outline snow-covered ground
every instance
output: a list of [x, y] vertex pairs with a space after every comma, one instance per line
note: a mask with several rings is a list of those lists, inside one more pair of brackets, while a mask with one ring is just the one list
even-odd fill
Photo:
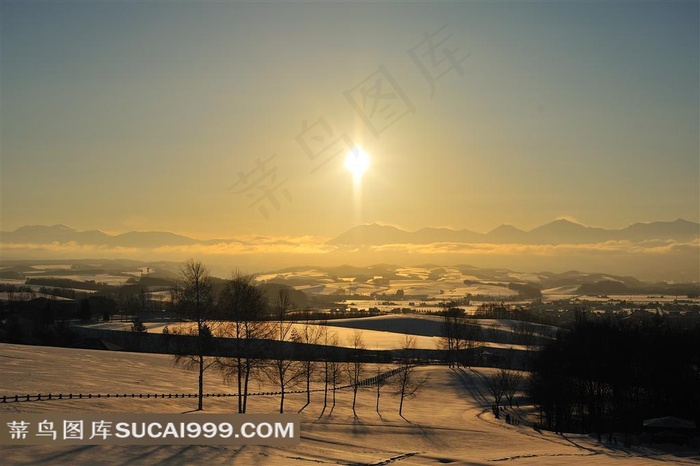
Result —
[[[387, 386], [381, 398], [381, 416], [375, 412], [375, 394], [369, 389], [358, 394], [358, 420], [352, 418], [350, 391], [339, 391], [337, 406], [331, 416], [319, 417], [322, 405], [321, 393], [313, 393], [311, 405], [301, 414], [301, 443], [295, 446], [279, 447], [251, 446], [162, 446], [0, 447], [2, 465], [35, 464], [230, 464], [253, 465], [360, 464], [483, 464], [590, 465], [627, 464], [696, 464], [700, 457], [697, 452], [671, 454], [644, 447], [626, 448], [599, 443], [586, 435], [558, 435], [533, 430], [524, 404], [509, 413], [523, 422], [516, 427], [494, 418], [482, 377], [494, 369], [453, 371], [443, 367], [426, 367], [418, 370], [430, 378], [423, 390], [404, 406], [405, 420], [397, 415], [398, 401]], [[171, 356], [27, 346], [2, 344], [0, 348], [0, 395], [70, 392], [75, 393], [194, 393], [196, 385], [196, 373], [173, 366]], [[0, 412], [41, 413], [122, 412], [185, 413], [197, 407], [195, 399], [104, 399], [63, 400], [0, 404]], [[275, 413], [279, 399], [273, 396], [251, 398], [249, 402], [250, 413]], [[205, 411], [213, 413], [234, 412], [235, 398], [205, 400]], [[205, 378], [205, 391], [229, 393], [233, 391], [216, 372]], [[304, 405], [305, 395], [289, 395], [286, 405], [290, 413]]]
[[[393, 350], [401, 348], [406, 333], [415, 335], [416, 347], [420, 349], [436, 349], [440, 346], [442, 318], [437, 316], [415, 315], [396, 315], [392, 314], [369, 317], [328, 320], [328, 326], [329, 332], [338, 335], [339, 346], [350, 347], [355, 329], [360, 329], [367, 349]], [[164, 327], [168, 326], [169, 331], [194, 325], [188, 322], [167, 321], [145, 322], [148, 333], [162, 333]], [[507, 332], [511, 331], [519, 322], [502, 319], [479, 319], [475, 321], [485, 329], [492, 328]], [[120, 330], [129, 331], [132, 323], [113, 321], [94, 324], [82, 325], [88, 328], [107, 330]], [[491, 342], [480, 342], [481, 346], [499, 348], [512, 348], [518, 350], [527, 349], [521, 345]], [[555, 335], [557, 330], [553, 327], [536, 324], [528, 324], [538, 333], [545, 335]], [[301, 332], [303, 324], [296, 323], [292, 326]], [[292, 331], [288, 336], [291, 340]]]

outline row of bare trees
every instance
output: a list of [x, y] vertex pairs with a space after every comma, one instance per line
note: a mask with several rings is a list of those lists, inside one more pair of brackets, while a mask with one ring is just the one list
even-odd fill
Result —
[[[299, 411], [303, 411], [311, 402], [312, 382], [323, 382], [323, 415], [330, 405], [330, 416], [336, 404], [336, 392], [341, 386], [350, 388], [353, 394], [352, 409], [355, 416], [358, 391], [369, 385], [376, 387], [378, 413], [382, 386], [393, 384], [395, 394], [400, 397], [399, 414], [402, 415], [404, 400], [416, 394], [426, 380], [417, 377], [414, 372], [417, 364], [415, 338], [406, 336], [398, 366], [394, 368], [378, 366], [379, 373], [368, 379], [367, 365], [362, 353], [366, 349], [361, 332], [356, 331], [349, 342], [352, 356], [348, 361], [340, 362], [321, 349], [339, 346], [338, 336], [325, 325], [308, 320], [295, 323], [286, 318], [294, 306], [288, 289], [280, 289], [274, 302], [270, 305], [261, 289], [252, 283], [252, 277], [234, 273], [216, 297], [208, 270], [202, 263], [189, 260], [181, 268], [181, 279], [176, 289], [176, 306], [181, 315], [196, 324], [171, 331], [176, 334], [185, 335], [195, 342], [189, 355], [176, 355], [176, 363], [198, 372], [198, 411], [203, 409], [204, 375], [211, 367], [222, 373], [225, 380], [235, 385], [238, 395], [238, 413], [246, 413], [251, 381], [263, 378], [276, 386], [280, 395], [279, 412], [284, 413], [286, 395], [294, 388], [305, 386], [306, 402]], [[233, 343], [230, 357], [209, 357], [216, 337], [229, 338]], [[294, 354], [290, 354], [286, 341], [296, 343]], [[277, 344], [264, 344], [275, 339]]]
[[474, 351], [472, 351], [476, 346], [481, 334], [481, 327], [471, 318], [465, 314], [464, 310], [456, 307], [451, 307], [448, 302], [442, 311], [443, 320], [442, 327], [442, 341], [441, 345], [442, 349], [446, 351], [446, 361], [450, 367], [467, 366], [473, 364]]
[[501, 369], [496, 373], [486, 377], [486, 386], [493, 398], [496, 407], [500, 406], [503, 398], [507, 400], [510, 408], [512, 408], [515, 395], [523, 386], [524, 379], [521, 372], [507, 369]]

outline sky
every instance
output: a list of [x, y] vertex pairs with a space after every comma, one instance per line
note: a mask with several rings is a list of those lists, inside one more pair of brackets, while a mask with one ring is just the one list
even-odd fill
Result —
[[[64, 2], [2, 1], [1, 70], [2, 231], [33, 224], [60, 224], [115, 233], [133, 230], [167, 230], [203, 239], [250, 235], [302, 235], [335, 236], [357, 224], [379, 222], [413, 230], [429, 226], [486, 232], [505, 222], [527, 230], [562, 216], [593, 227], [618, 228], [640, 221], [700, 220], [699, 2], [214, 2]], [[358, 146], [370, 156], [369, 168], [358, 182], [343, 164], [346, 152]]]

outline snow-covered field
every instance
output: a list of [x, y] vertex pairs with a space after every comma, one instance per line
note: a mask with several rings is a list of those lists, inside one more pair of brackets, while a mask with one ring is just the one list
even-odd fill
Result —
[[[556, 435], [531, 429], [526, 406], [511, 411], [511, 415], [523, 421], [517, 428], [493, 417], [482, 377], [493, 369], [451, 371], [443, 366], [418, 369], [429, 376], [428, 383], [415, 399], [408, 400], [404, 408], [405, 420], [397, 415], [398, 400], [386, 388], [381, 398], [381, 416], [375, 412], [375, 396], [371, 389], [358, 394], [358, 420], [353, 419], [349, 391], [339, 392], [338, 404], [332, 415], [319, 418], [322, 394], [313, 393], [311, 405], [302, 413], [301, 443], [295, 446], [281, 447], [249, 446], [162, 446], [0, 447], [2, 465], [31, 464], [238, 464], [244, 465], [367, 464], [483, 464], [590, 465], [625, 464], [698, 464], [698, 452], [670, 454], [644, 447], [623, 448], [600, 443], [585, 435]], [[190, 393], [196, 390], [196, 374], [173, 366], [171, 357], [163, 355], [106, 352], [3, 344], [0, 348], [0, 395], [59, 392], [124, 393]], [[0, 404], [1, 412], [38, 413], [124, 412], [183, 413], [196, 408], [196, 400], [83, 399]], [[254, 397], [249, 402], [250, 413], [275, 413], [278, 401], [276, 397]], [[235, 398], [205, 400], [205, 411], [213, 413], [234, 412]], [[232, 388], [224, 384], [217, 373], [206, 376], [205, 392], [231, 392]], [[304, 395], [289, 395], [286, 405], [291, 413], [305, 402]]]
[[[420, 349], [436, 349], [440, 346], [442, 318], [437, 316], [415, 315], [395, 315], [394, 314], [360, 318], [336, 319], [328, 321], [329, 332], [337, 335], [339, 346], [351, 347], [355, 329], [360, 329], [367, 349], [392, 350], [401, 348], [404, 341], [405, 333], [415, 335], [416, 347]], [[494, 328], [508, 332], [519, 323], [509, 320], [479, 319], [475, 321], [485, 329]], [[194, 324], [187, 322], [144, 322], [148, 332], [153, 333], [161, 333], [167, 324], [169, 332], [179, 327], [188, 327]], [[112, 321], [112, 322], [83, 325], [89, 328], [108, 330], [120, 330], [129, 331], [132, 323]], [[528, 324], [539, 333], [546, 335], [555, 335], [557, 330], [553, 327], [536, 324]], [[489, 342], [483, 342], [482, 345], [487, 347], [508, 348], [519, 350], [526, 350], [520, 345]], [[292, 326], [301, 332], [303, 324], [296, 323]], [[291, 340], [292, 331], [289, 336]]]

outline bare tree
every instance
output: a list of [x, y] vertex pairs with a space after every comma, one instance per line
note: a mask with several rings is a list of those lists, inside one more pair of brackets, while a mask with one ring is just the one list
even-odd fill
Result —
[[278, 293], [277, 301], [275, 302], [274, 308], [277, 319], [277, 324], [274, 330], [278, 344], [274, 348], [273, 354], [275, 356], [271, 363], [265, 370], [265, 372], [269, 379], [279, 387], [280, 391], [280, 399], [279, 412], [284, 414], [284, 404], [286, 391], [300, 382], [304, 373], [298, 361], [293, 360], [290, 354], [286, 354], [285, 345], [292, 329], [292, 321], [285, 320], [287, 312], [294, 306], [290, 296], [289, 290], [285, 288], [281, 288]]
[[446, 351], [446, 359], [449, 367], [454, 367], [456, 359], [457, 342], [456, 329], [456, 321], [459, 315], [459, 309], [450, 309], [446, 303], [443, 307], [443, 322], [441, 328], [442, 334], [440, 347]]
[[354, 417], [357, 418], [356, 409], [356, 403], [357, 395], [365, 370], [365, 364], [363, 360], [363, 352], [366, 348], [361, 331], [355, 330], [349, 341], [350, 346], [353, 350], [351, 360], [346, 367], [347, 374], [350, 385], [353, 391], [353, 399], [352, 408]]
[[376, 366], [376, 370], [374, 380], [376, 391], [376, 411], [381, 417], [380, 410], [380, 404], [381, 390], [387, 385], [391, 383], [390, 377], [386, 377], [384, 373], [386, 368], [383, 364], [379, 363]]
[[252, 284], [252, 276], [248, 276], [235, 272], [232, 277], [225, 285], [221, 293], [219, 301], [219, 309], [223, 318], [227, 321], [223, 329], [222, 334], [233, 339], [234, 347], [234, 354], [229, 358], [219, 358], [219, 365], [224, 373], [225, 378], [235, 380], [238, 392], [238, 413], [246, 413], [249, 384], [254, 371], [261, 365], [264, 353], [263, 340], [271, 336], [271, 327], [268, 322], [263, 320], [267, 306], [267, 301], [262, 290]]
[[463, 365], [467, 365], [471, 362], [470, 357], [481, 332], [480, 326], [471, 318], [465, 315], [464, 310], [454, 307], [450, 307], [450, 303], [443, 304], [443, 317], [441, 346], [446, 352], [446, 357], [449, 367]]
[[[521, 387], [524, 378], [520, 372], [504, 369], [500, 369], [497, 373], [491, 375], [485, 378], [487, 388], [493, 397], [494, 401], [493, 411], [496, 418], [500, 418], [499, 408], [504, 396], [507, 400], [512, 409], [514, 396]], [[508, 420], [508, 415], [506, 419]]]
[[292, 340], [300, 344], [298, 353], [303, 367], [306, 387], [307, 400], [305, 405], [300, 408], [299, 412], [301, 412], [310, 404], [311, 390], [311, 381], [314, 375], [317, 365], [316, 357], [318, 350], [317, 346], [320, 340], [322, 332], [321, 326], [316, 325], [309, 320], [308, 314], [304, 321], [292, 331]]
[[395, 394], [400, 397], [399, 411], [399, 415], [403, 417], [402, 413], [405, 399], [413, 397], [420, 391], [428, 380], [428, 376], [422, 377], [418, 377], [415, 371], [418, 360], [416, 356], [416, 338], [413, 336], [405, 335], [402, 343], [402, 347], [400, 353], [400, 362], [399, 371], [396, 377], [396, 383]]
[[[320, 332], [320, 337], [319, 342], [325, 346], [321, 355], [321, 359], [323, 366], [323, 375], [324, 389], [323, 408], [319, 417], [322, 417], [328, 405], [328, 396], [329, 388], [332, 384], [333, 390], [333, 400], [335, 405], [335, 390], [337, 385], [338, 373], [337, 374], [339, 365], [332, 360], [329, 356], [329, 352], [331, 351], [331, 347], [335, 347], [338, 343], [337, 334], [329, 332], [326, 320], [322, 320], [319, 324]], [[336, 373], [332, 372], [335, 368]]]
[[511, 408], [513, 407], [513, 400], [515, 395], [521, 388], [523, 381], [523, 377], [521, 373], [516, 371], [502, 369], [500, 372], [500, 376], [502, 385], [503, 393]]
[[198, 370], [198, 410], [203, 410], [203, 395], [204, 373], [214, 362], [214, 358], [207, 358], [206, 353], [212, 348], [213, 340], [209, 319], [213, 308], [213, 297], [211, 280], [208, 269], [200, 262], [190, 259], [180, 268], [180, 282], [177, 288], [177, 307], [181, 314], [196, 323], [196, 329], [192, 329], [187, 332], [193, 337], [195, 342], [192, 355], [177, 355], [175, 361], [187, 368]]
[[493, 397], [496, 410], [500, 405], [501, 401], [504, 395], [504, 391], [503, 374], [506, 371], [502, 369], [497, 373], [492, 375], [485, 378], [486, 386], [489, 392]]
[[[336, 405], [336, 394], [338, 386], [342, 383], [343, 377], [343, 364], [333, 359], [334, 360], [327, 361], [325, 377], [328, 380], [332, 387], [332, 402], [331, 409], [329, 413], [329, 417], [331, 415]], [[339, 345], [339, 340], [337, 334], [333, 333], [328, 339], [328, 345], [336, 347]], [[324, 405], [325, 407], [325, 400]]]

